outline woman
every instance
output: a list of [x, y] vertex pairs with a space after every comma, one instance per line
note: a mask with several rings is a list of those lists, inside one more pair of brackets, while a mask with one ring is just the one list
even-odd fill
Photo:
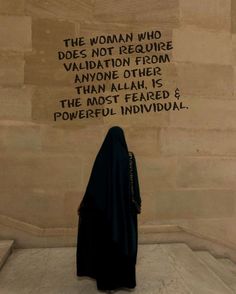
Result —
[[133, 153], [129, 152], [126, 143], [123, 130], [117, 126], [109, 129], [104, 141], [97, 155], [85, 194], [83, 198], [78, 211], [79, 215], [79, 226], [77, 244], [77, 276], [88, 276], [96, 279], [98, 290], [114, 290], [120, 288], [134, 288], [136, 284], [135, 268], [137, 253], [137, 215], [140, 211], [141, 203], [136, 165]]

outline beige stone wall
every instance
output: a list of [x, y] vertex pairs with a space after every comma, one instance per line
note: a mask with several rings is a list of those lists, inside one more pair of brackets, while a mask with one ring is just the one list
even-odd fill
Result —
[[[229, 218], [236, 217], [236, 115], [235, 87], [236, 41], [236, 1], [224, 0], [136, 0], [132, 1], [94, 0], [0, 0], [0, 98], [1, 102], [0, 115], [0, 214], [41, 228], [72, 228], [77, 226], [77, 208], [81, 200], [88, 181], [93, 161], [109, 127], [113, 125], [119, 125], [124, 129], [129, 147], [136, 155], [139, 172], [141, 192], [143, 201], [143, 209], [139, 224], [155, 222], [176, 222], [182, 219], [191, 219]], [[54, 123], [50, 116], [59, 97], [73, 95], [70, 75], [66, 74], [56, 56], [57, 51], [62, 47], [62, 40], [69, 37], [86, 36], [97, 34], [135, 32], [149, 29], [161, 29], [165, 39], [173, 40], [174, 49], [171, 55], [171, 63], [163, 66], [169, 88], [180, 87], [182, 98], [190, 108], [183, 111], [152, 113], [142, 115], [122, 117], [118, 116], [68, 123]], [[13, 237], [6, 234], [2, 237]]]

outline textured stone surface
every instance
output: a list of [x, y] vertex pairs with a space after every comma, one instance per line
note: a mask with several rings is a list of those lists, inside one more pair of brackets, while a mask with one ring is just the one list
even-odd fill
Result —
[[6, 0], [1, 0], [0, 3], [0, 14], [6, 15], [4, 14], [11, 15], [23, 15], [24, 13], [24, 8], [25, 0], [12, 0], [4, 1]]
[[235, 19], [236, 13], [236, 3], [235, 1], [231, 1], [231, 31], [232, 33], [236, 33], [236, 17]]
[[217, 217], [220, 218], [234, 215], [234, 210], [236, 203], [236, 193], [232, 190], [227, 190], [227, 188], [223, 190], [212, 189], [202, 190], [194, 189], [188, 188], [190, 189], [167, 190], [157, 189], [153, 196], [154, 199], [150, 202], [147, 198], [148, 203], [145, 204], [151, 207], [150, 208], [153, 212], [153, 219], [172, 219], [172, 220], [184, 218], [188, 219], [205, 218], [213, 218]]
[[234, 98], [236, 95], [236, 83], [235, 85], [236, 77], [236, 66], [233, 67], [234, 73]]
[[7, 293], [7, 291], [11, 291], [13, 293], [31, 293], [32, 289], [32, 284], [36, 289], [40, 284], [40, 282], [44, 274], [44, 271], [46, 267], [46, 262], [48, 258], [48, 250], [44, 250], [40, 249], [32, 250], [30, 249], [26, 251], [16, 251], [12, 254], [8, 260], [9, 261], [5, 266], [1, 272], [1, 291]]
[[138, 169], [139, 173], [140, 183], [144, 190], [149, 191], [149, 190], [154, 191], [158, 188], [171, 187], [173, 188], [175, 186], [176, 164], [176, 157], [160, 157], [156, 158], [156, 157], [152, 158], [142, 157], [137, 158], [137, 164], [140, 168]]
[[230, 20], [231, 14], [230, 16], [231, 10], [231, 2], [233, 3], [235, 1], [225, 0], [207, 0], [209, 1], [201, 0], [197, 1], [193, 0], [180, 0], [180, 21], [182, 26], [186, 25], [190, 25], [196, 27], [200, 27], [210, 29], [217, 31], [225, 30], [229, 31], [231, 26]]
[[[53, 126], [46, 126], [41, 127], [41, 132], [42, 150], [47, 152], [60, 153], [66, 153], [70, 154], [73, 153], [77, 156], [84, 158], [84, 153], [89, 152], [88, 156], [90, 157], [91, 153], [95, 156], [97, 151], [102, 143], [103, 137], [105, 134], [103, 129], [100, 125], [96, 126], [91, 126], [83, 128], [71, 128], [69, 127], [65, 128], [61, 128]], [[93, 144], [90, 144], [92, 140]]]
[[[210, 293], [211, 289], [217, 294], [231, 294], [233, 293], [227, 285], [207, 268], [205, 264], [201, 263], [196, 254], [190, 250], [190, 248], [183, 244], [164, 244], [160, 245], [154, 244], [148, 245], [140, 245], [138, 251], [138, 256], [136, 269], [137, 275], [137, 285], [134, 292], [139, 294], [143, 293], [152, 294], [160, 293], [173, 294], [206, 294]], [[60, 293], [81, 293], [85, 294], [89, 293], [94, 294], [102, 292], [97, 290], [95, 280], [88, 278], [76, 278], [76, 248], [71, 248], [56, 248], [15, 250], [0, 274], [1, 289], [3, 294], [10, 293], [34, 293], [39, 294]], [[118, 293], [127, 294], [127, 289], [120, 289]]]
[[[16, 250], [8, 261], [0, 275], [0, 279], [2, 287], [2, 291], [10, 291], [13, 293], [30, 293], [33, 289], [35, 293], [79, 293], [96, 293], [100, 292], [96, 288], [96, 284], [93, 280], [85, 278], [76, 278], [75, 270], [76, 266], [75, 261], [75, 248], [60, 248], [56, 249], [27, 249], [24, 251]], [[168, 293], [172, 294], [177, 292], [180, 294], [186, 294], [190, 293], [184, 284], [182, 278], [172, 265], [170, 261], [160, 248], [156, 245], [139, 246], [139, 255], [137, 269], [137, 287], [135, 292], [140, 293], [156, 293], [157, 290], [164, 293]], [[37, 273], [40, 277], [37, 282], [34, 277]], [[34, 266], [35, 262], [37, 265], [37, 269], [33, 274]], [[40, 255], [42, 257], [41, 261], [37, 260]], [[127, 293], [121, 290], [120, 293]], [[15, 270], [11, 269], [15, 266]], [[14, 284], [12, 280], [14, 277]], [[24, 257], [25, 263], [23, 261]]]
[[[199, 156], [204, 155], [214, 155], [219, 156], [226, 155], [231, 156], [229, 155], [235, 156], [236, 152], [236, 135], [235, 131], [223, 130], [212, 130], [173, 128], [162, 128], [160, 134], [161, 154], [168, 155], [180, 155], [184, 156], [189, 155], [195, 155]], [[227, 142], [227, 144], [224, 143]]]
[[[229, 247], [235, 248], [236, 243], [236, 238], [233, 236], [236, 236], [236, 229], [234, 225], [235, 221], [235, 217], [223, 217], [221, 218], [216, 217], [212, 218], [206, 218], [184, 219], [174, 220], [174, 223], [177, 224], [187, 230], [187, 231], [196, 233], [198, 235], [203, 236], [207, 239], [213, 240], [217, 240], [217, 244], [224, 244]], [[224, 254], [224, 249], [222, 254], [218, 254], [220, 256], [224, 256], [230, 258], [230, 255]], [[217, 251], [213, 250], [217, 255]], [[235, 261], [235, 257], [231, 259]], [[229, 190], [228, 193], [232, 192], [233, 192]], [[235, 251], [233, 248], [233, 252]], [[224, 236], [224, 238], [221, 237]], [[235, 206], [234, 207], [235, 210]]]
[[192, 95], [209, 97], [228, 97], [233, 95], [234, 84], [233, 77], [233, 70], [232, 66], [222, 65], [217, 65], [215, 64], [209, 65], [193, 63], [181, 63], [183, 64], [178, 64], [177, 68], [179, 81], [179, 87], [181, 91], [184, 95]]
[[11, 87], [22, 86], [24, 83], [24, 59], [22, 55], [14, 55], [8, 54], [10, 55], [0, 55], [0, 78], [1, 76], [0, 82], [0, 86], [4, 86], [4, 87], [8, 86]]
[[130, 127], [126, 129], [125, 130], [125, 134], [127, 143], [129, 147], [129, 150], [133, 151], [136, 155], [137, 157], [140, 156], [150, 156], [154, 157], [155, 156], [160, 152], [159, 141], [159, 134], [160, 130], [157, 128], [148, 128], [150, 129], [139, 127]]
[[140, 0], [132, 1], [125, 1], [123, 0], [118, 3], [114, 1], [105, 0], [101, 1], [95, 1], [94, 18], [100, 21], [128, 23], [149, 22], [158, 20], [159, 23], [170, 24], [174, 26], [178, 26], [178, 0], [170, 0], [166, 1], [162, 0], [161, 1], [149, 0], [145, 2]]
[[93, 0], [58, 0], [25, 0], [25, 8], [26, 14], [34, 17], [41, 18], [51, 18], [64, 19], [72, 21], [81, 21], [88, 20], [92, 18], [92, 14]]
[[0, 271], [1, 269], [5, 263], [10, 254], [11, 254], [14, 241], [12, 240], [0, 240]]
[[232, 293], [232, 291], [216, 276], [196, 258], [194, 254], [186, 245], [182, 244], [164, 244], [166, 245], [161, 244], [160, 246], [172, 260], [173, 263], [180, 273], [187, 287], [190, 288], [192, 293], [195, 294], [201, 293], [202, 294], [207, 294], [211, 292], [220, 294], [227, 293]]
[[0, 16], [0, 49], [2, 50], [25, 51], [29, 51], [32, 49], [31, 42], [31, 18], [26, 16]]
[[222, 263], [229, 271], [235, 275], [236, 274], [236, 270], [235, 263], [229, 259], [227, 258], [219, 258], [218, 261]]
[[37, 87], [33, 93], [32, 100], [32, 120], [35, 121], [40, 121], [53, 122], [54, 120], [54, 112], [63, 110], [59, 101], [63, 99], [66, 99], [67, 96], [71, 97], [71, 96], [73, 92], [70, 87]]
[[0, 143], [0, 150], [7, 152], [33, 151], [37, 151], [36, 152], [41, 150], [40, 129], [38, 126], [32, 126], [23, 125], [19, 126], [0, 126], [0, 138], [1, 136], [2, 140]]
[[[74, 246], [76, 243], [76, 236], [75, 230], [71, 229], [62, 228], [54, 229], [52, 228], [47, 230], [27, 224], [23, 222], [17, 221], [16, 219], [11, 219], [10, 226], [7, 220], [8, 225], [5, 225], [2, 219], [9, 219], [9, 217], [4, 216], [0, 215], [1, 221], [0, 227], [1, 231], [1, 239], [10, 239], [12, 236], [14, 239], [16, 248], [46, 248], [50, 247], [50, 248], [67, 246]], [[12, 225], [12, 220], [14, 221]]]
[[236, 34], [232, 34], [232, 62], [234, 66], [236, 63]]
[[216, 158], [204, 157], [206, 158], [189, 157], [184, 160], [186, 161], [178, 160], [177, 185], [180, 187], [184, 187], [212, 188], [216, 188], [227, 189], [228, 187], [235, 188], [235, 179], [236, 173], [235, 166], [236, 162], [235, 158]]
[[[14, 187], [23, 188], [32, 187], [36, 189], [52, 189], [64, 191], [80, 188], [81, 180], [81, 159], [75, 156], [66, 155], [68, 156], [43, 154], [35, 156], [35, 154], [26, 153], [20, 157], [16, 155], [12, 156], [1, 156], [0, 160], [2, 168], [0, 176], [2, 184], [2, 188], [6, 188], [12, 185], [13, 178], [14, 180]], [[48, 205], [45, 202], [44, 205]]]
[[231, 64], [232, 60], [232, 45], [231, 34], [228, 32], [211, 32], [204, 30], [196, 29], [183, 28], [179, 29], [175, 29], [173, 35], [174, 57], [174, 61], [181, 61], [198, 63], [207, 64]]
[[31, 119], [31, 101], [32, 89], [27, 87], [17, 88], [5, 87], [7, 88], [1, 88], [0, 91], [1, 103], [2, 107], [0, 109], [0, 118], [1, 120], [24, 121], [30, 121]]
[[[73, 126], [82, 127], [90, 126], [103, 125], [103, 117], [101, 116], [95, 117], [95, 116], [89, 119], [86, 116], [86, 109], [95, 109], [95, 106], [87, 106], [83, 96], [80, 101], [83, 106], [73, 107], [69, 107], [65, 106], [64, 109], [60, 101], [66, 99], [74, 99], [78, 98], [75, 92], [74, 88], [66, 87], [53, 87], [47, 86], [45, 87], [37, 87], [34, 92], [32, 98], [32, 120], [36, 122], [42, 122], [52, 124], [56, 127], [64, 127], [69, 129], [73, 129]], [[68, 113], [76, 113], [76, 111], [80, 111], [81, 108], [83, 111], [82, 118], [78, 118], [78, 116], [74, 119], [70, 120]], [[57, 112], [61, 113], [60, 117], [53, 115]], [[65, 119], [63, 119], [63, 113], [66, 112]], [[104, 107], [100, 107], [101, 109]]]
[[48, 19], [33, 19], [32, 24], [32, 43], [33, 51], [27, 54], [25, 57], [26, 64], [25, 65], [25, 84], [48, 85], [59, 85], [67, 85], [72, 83], [69, 75], [65, 71], [62, 63], [58, 59], [58, 51], [65, 50], [63, 43], [63, 39], [75, 37], [75, 25], [67, 21], [59, 21]]
[[[20, 221], [44, 228], [67, 227], [77, 227], [77, 211], [82, 195], [81, 191], [69, 189], [65, 192], [61, 192], [60, 189], [54, 190], [34, 188], [30, 189], [22, 188], [12, 189], [6, 188], [1, 190], [0, 207], [0, 213], [16, 219]], [[25, 214], [21, 214], [23, 210]]]
[[232, 273], [222, 264], [210, 254], [207, 252], [197, 252], [197, 255], [212, 271], [216, 273], [227, 286], [234, 291], [236, 291], [236, 278], [234, 274]]
[[182, 127], [188, 129], [206, 129], [210, 130], [214, 129], [223, 130], [229, 129], [235, 130], [236, 126], [236, 123], [233, 109], [236, 107], [235, 100], [224, 100], [216, 99], [213, 97], [210, 99], [193, 97], [189, 96], [182, 100], [187, 102], [185, 103], [189, 108], [181, 112], [180, 116], [178, 112], [170, 112], [170, 126], [175, 127]]

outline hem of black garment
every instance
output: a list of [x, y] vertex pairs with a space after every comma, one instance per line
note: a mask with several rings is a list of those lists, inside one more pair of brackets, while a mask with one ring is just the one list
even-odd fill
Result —
[[131, 286], [132, 285], [121, 284], [114, 287], [102, 287], [98, 286], [98, 284], [97, 279], [95, 275], [82, 273], [77, 273], [77, 276], [80, 277], [88, 277], [94, 279], [97, 283], [97, 289], [101, 291], [111, 291], [116, 290], [114, 291], [121, 290], [133, 290], [136, 286], [136, 284], [135, 284]]

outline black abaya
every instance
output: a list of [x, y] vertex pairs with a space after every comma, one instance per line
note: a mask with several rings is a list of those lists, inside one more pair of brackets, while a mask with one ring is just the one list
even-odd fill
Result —
[[86, 191], [79, 208], [79, 220], [77, 246], [77, 276], [88, 276], [96, 279], [98, 290], [112, 290], [123, 287], [128, 288], [134, 288], [136, 284], [135, 268], [137, 253], [137, 214], [140, 213], [141, 202], [135, 158], [133, 153], [129, 152], [126, 143], [123, 131], [120, 127], [112, 127], [108, 132], [95, 160], [92, 171]]

